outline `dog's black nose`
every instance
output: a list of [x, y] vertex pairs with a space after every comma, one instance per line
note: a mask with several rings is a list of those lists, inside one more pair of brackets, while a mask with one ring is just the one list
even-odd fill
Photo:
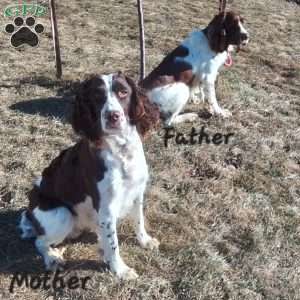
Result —
[[240, 37], [242, 41], [248, 40], [249, 37], [247, 33], [242, 33], [241, 32]]
[[111, 122], [116, 122], [120, 119], [121, 115], [121, 113], [117, 111], [110, 111], [112, 112], [108, 112], [108, 120]]

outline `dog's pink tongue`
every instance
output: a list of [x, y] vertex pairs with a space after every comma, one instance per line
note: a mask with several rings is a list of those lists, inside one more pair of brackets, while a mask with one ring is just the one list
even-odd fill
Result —
[[233, 61], [230, 53], [228, 51], [227, 53], [227, 58], [224, 64], [225, 64], [226, 67], [231, 67], [233, 63]]

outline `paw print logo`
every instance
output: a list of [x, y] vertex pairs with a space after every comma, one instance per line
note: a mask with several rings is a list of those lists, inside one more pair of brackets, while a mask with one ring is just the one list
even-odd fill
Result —
[[39, 43], [39, 39], [38, 34], [41, 34], [44, 30], [44, 26], [41, 24], [36, 24], [35, 18], [31, 17], [27, 17], [25, 21], [25, 23], [23, 17], [16, 17], [14, 20], [14, 24], [10, 23], [5, 26], [5, 31], [10, 34], [11, 34], [11, 45], [16, 48], [24, 44], [27, 44], [33, 47], [37, 46]]

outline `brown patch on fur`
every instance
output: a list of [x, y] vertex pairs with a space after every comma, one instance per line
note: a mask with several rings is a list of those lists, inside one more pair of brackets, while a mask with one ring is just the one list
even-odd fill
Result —
[[[106, 168], [102, 159], [98, 152], [101, 151], [102, 145], [101, 111], [107, 97], [106, 85], [99, 75], [90, 75], [81, 85], [77, 93], [75, 101], [72, 122], [73, 129], [85, 137], [82, 140], [73, 146], [61, 152], [42, 173], [42, 180], [40, 186], [34, 186], [29, 195], [29, 211], [32, 211], [36, 206], [43, 210], [47, 210], [59, 207], [66, 207], [76, 216], [73, 206], [84, 201], [88, 195], [92, 198], [94, 208], [98, 211], [100, 203], [100, 196], [97, 187], [97, 183], [103, 179]], [[147, 97], [138, 89], [130, 78], [118, 73], [115, 80], [116, 83], [124, 86], [128, 84], [130, 89], [128, 95], [128, 99], [123, 99], [121, 104], [132, 125], [136, 125], [139, 132], [143, 137], [152, 128], [156, 126], [159, 120], [159, 111], [156, 105], [150, 103]], [[116, 91], [121, 87], [115, 86]]]
[[136, 124], [138, 132], [140, 133], [142, 137], [146, 138], [150, 132], [152, 130], [157, 128], [159, 124], [160, 120], [160, 114], [158, 106], [155, 104], [150, 102], [148, 97], [141, 91], [139, 91], [139, 98], [138, 96], [139, 101], [143, 104], [144, 114], [137, 120]]
[[84, 136], [92, 141], [98, 140], [101, 136], [102, 132], [100, 121], [101, 108], [102, 108], [106, 100], [105, 85], [104, 81], [97, 75], [93, 74], [88, 76], [86, 80], [82, 82], [76, 94], [71, 123], [73, 128], [75, 132]]
[[157, 105], [150, 102], [144, 91], [136, 86], [132, 79], [126, 77], [127, 82], [131, 86], [132, 90], [132, 97], [129, 116], [132, 124], [136, 125], [138, 131], [142, 137], [146, 137], [147, 133], [154, 129], [158, 126], [160, 120], [160, 116], [159, 109]]
[[156, 87], [162, 86], [170, 84], [177, 82], [182, 82], [190, 86], [193, 84], [194, 79], [194, 75], [192, 71], [192, 65], [179, 59], [188, 56], [189, 52], [187, 48], [183, 46], [179, 46], [165, 57], [163, 61], [144, 79], [139, 83], [141, 87], [150, 90]]
[[229, 45], [239, 45], [241, 41], [240, 32], [239, 22], [243, 23], [243, 19], [237, 14], [234, 12], [231, 11], [227, 12], [222, 12], [215, 16], [208, 26], [204, 31], [209, 41], [211, 49], [217, 53], [223, 52], [223, 51], [227, 50]]
[[84, 139], [72, 147], [71, 147], [61, 152], [42, 173], [42, 180], [39, 187], [35, 186], [29, 194], [29, 210], [32, 211], [35, 207], [39, 207], [42, 210], [47, 210], [59, 207], [66, 207], [74, 214], [73, 206], [85, 200], [86, 196], [91, 196], [93, 203], [93, 207], [97, 210], [99, 209], [100, 201], [100, 196], [97, 187], [97, 182], [103, 179], [106, 168], [103, 161], [97, 153], [97, 150], [90, 146], [89, 140]]
[[[84, 136], [90, 140], [101, 144], [101, 139], [102, 131], [100, 119], [101, 115], [101, 110], [106, 100], [105, 84], [99, 75], [92, 74], [88, 76], [86, 80], [81, 85], [78, 90], [75, 100], [72, 119], [72, 125], [75, 132]], [[124, 81], [123, 84], [128, 84], [131, 90], [129, 94], [130, 99], [120, 101], [126, 115], [128, 113], [129, 120], [132, 125], [136, 125], [139, 133], [144, 136], [152, 129], [156, 127], [159, 121], [159, 112], [158, 107], [150, 102], [144, 92], [141, 91], [136, 85], [132, 79], [119, 72], [115, 75], [115, 81]]]

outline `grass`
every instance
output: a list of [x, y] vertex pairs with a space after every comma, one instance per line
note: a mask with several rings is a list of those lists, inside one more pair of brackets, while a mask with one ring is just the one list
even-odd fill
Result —
[[[233, 112], [233, 118], [226, 120], [216, 118], [200, 119], [198, 123], [180, 125], [177, 130], [188, 134], [192, 125], [200, 129], [204, 124], [209, 132], [236, 133], [230, 144], [217, 147], [212, 145], [178, 146], [171, 142], [167, 150], [163, 144], [163, 130], [156, 131], [145, 143], [145, 151], [152, 176], [148, 186], [146, 212], [149, 231], [162, 242], [159, 252], [146, 251], [137, 246], [131, 227], [124, 224], [120, 227], [121, 252], [127, 263], [136, 269], [141, 276], [136, 282], [118, 283], [109, 273], [104, 272], [97, 252], [95, 236], [91, 234], [67, 246], [66, 258], [68, 262], [66, 277], [75, 275], [92, 277], [87, 290], [32, 290], [24, 287], [16, 289], [13, 295], [8, 291], [13, 273], [23, 271], [35, 274], [43, 274], [43, 265], [31, 242], [20, 241], [16, 228], [20, 212], [27, 204], [26, 194], [35, 178], [61, 150], [76, 141], [67, 117], [72, 97], [71, 85], [87, 73], [105, 73], [123, 70], [137, 79], [139, 67], [138, 33], [135, 1], [114, 0], [106, 2], [73, 0], [58, 3], [58, 12], [64, 74], [62, 82], [54, 78], [54, 60], [51, 42], [50, 24], [46, 17], [39, 20], [47, 28], [37, 49], [22, 48], [18, 50], [10, 49], [8, 36], [0, 30], [0, 261], [0, 299], [175, 299], [180, 300], [201, 299], [299, 299], [300, 261], [300, 188], [299, 184], [300, 164], [300, 101], [300, 38], [299, 33], [300, 13], [297, 1], [271, 0], [234, 1], [228, 7], [241, 11], [252, 38], [248, 48], [234, 57], [234, 67], [223, 70], [219, 79], [217, 92], [221, 105]], [[217, 10], [217, 1], [144, 1], [147, 44], [147, 69], [150, 70], [195, 27], [205, 27]], [[0, 27], [9, 21], [0, 16]], [[12, 2], [3, 0], [3, 7]], [[203, 109], [190, 105], [188, 109]]]

